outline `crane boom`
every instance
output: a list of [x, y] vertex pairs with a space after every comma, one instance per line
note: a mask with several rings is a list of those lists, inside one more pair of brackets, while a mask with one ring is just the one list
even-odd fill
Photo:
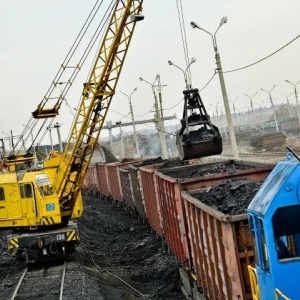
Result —
[[142, 4], [143, 0], [117, 0], [102, 43], [97, 55], [88, 80], [84, 85], [80, 103], [74, 120], [67, 144], [60, 160], [53, 184], [58, 194], [60, 200], [61, 208], [66, 211], [66, 216], [71, 216], [73, 208], [82, 185], [85, 174], [95, 148], [116, 87], [136, 24], [134, 18], [138, 16], [142, 10]]

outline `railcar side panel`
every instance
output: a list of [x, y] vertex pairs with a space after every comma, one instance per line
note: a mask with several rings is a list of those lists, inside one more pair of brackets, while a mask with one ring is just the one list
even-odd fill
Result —
[[108, 177], [106, 165], [105, 163], [96, 163], [95, 167], [96, 167], [97, 178], [98, 182], [98, 188], [100, 193], [106, 196], [111, 196], [108, 184]]
[[140, 172], [139, 168], [135, 166], [131, 165], [129, 170], [130, 172], [131, 181], [132, 185], [132, 189], [134, 200], [135, 206], [138, 213], [143, 219], [146, 219], [146, 213], [144, 203], [144, 197], [142, 191], [142, 186]]
[[140, 167], [140, 171], [142, 186], [145, 204], [145, 209], [148, 221], [150, 225], [155, 231], [159, 236], [163, 236], [163, 232], [162, 217], [160, 203], [158, 197], [158, 190], [157, 186], [156, 177], [153, 171], [162, 164], [158, 164], [156, 165], [152, 165]]
[[211, 299], [215, 300], [220, 299], [224, 300], [231, 299], [252, 299], [250, 283], [247, 269], [247, 265], [253, 265], [254, 261], [253, 247], [248, 226], [248, 218], [246, 214], [231, 216], [226, 215], [201, 202], [201, 201], [193, 197], [193, 192], [182, 192], [182, 197], [184, 204], [190, 243], [191, 247], [191, 265], [195, 273], [197, 286], [202, 289], [204, 294]]
[[120, 171], [120, 177], [123, 199], [126, 205], [132, 209], [134, 211], [136, 210], [135, 205], [132, 188], [132, 184], [129, 169], [127, 168], [120, 168], [119, 173]]

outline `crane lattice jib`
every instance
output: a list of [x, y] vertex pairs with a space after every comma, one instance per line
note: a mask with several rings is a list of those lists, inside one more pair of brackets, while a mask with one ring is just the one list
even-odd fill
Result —
[[142, 4], [143, 0], [118, 0], [116, 3], [104, 38], [88, 80], [84, 85], [82, 96], [62, 158], [54, 182], [55, 187], [59, 195], [62, 202], [67, 207], [72, 207], [82, 185], [85, 174], [98, 140], [107, 113], [119, 78], [135, 26], [135, 22], [130, 22], [128, 18], [132, 15], [138, 15], [142, 10]]

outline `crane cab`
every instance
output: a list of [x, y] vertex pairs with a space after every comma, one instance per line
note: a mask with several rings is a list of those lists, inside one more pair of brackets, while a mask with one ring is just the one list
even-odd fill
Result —
[[300, 292], [299, 284], [300, 270], [300, 164], [298, 160], [288, 157], [287, 161], [279, 162], [265, 181], [248, 207], [248, 213], [250, 226], [254, 242], [255, 260], [255, 265], [260, 297], [261, 300], [278, 299], [279, 294], [286, 299], [298, 299]]
[[61, 220], [60, 210], [58, 197], [51, 183], [47, 173], [40, 171], [29, 171], [24, 170], [15, 172], [7, 171], [0, 173], [0, 221], [1, 228], [7, 229], [12, 228], [16, 229], [21, 227], [24, 229], [35, 230], [38, 226], [60, 224]]

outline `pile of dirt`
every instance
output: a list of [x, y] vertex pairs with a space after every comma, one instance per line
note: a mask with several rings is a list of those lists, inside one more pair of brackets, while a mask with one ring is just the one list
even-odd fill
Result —
[[81, 244], [77, 249], [76, 259], [87, 269], [97, 269], [97, 273], [103, 284], [112, 285], [117, 288], [124, 289], [136, 296], [130, 299], [146, 298], [166, 300], [167, 299], [184, 299], [179, 289], [179, 282], [178, 267], [174, 257], [162, 250], [162, 241], [151, 231], [149, 226], [136, 218], [131, 214], [122, 208], [112, 204], [104, 197], [98, 198], [84, 197], [85, 210], [79, 224], [81, 239]]
[[228, 173], [232, 174], [238, 171], [243, 170], [252, 169], [256, 167], [252, 166], [251, 166], [243, 164], [237, 164], [233, 161], [229, 163], [223, 163], [200, 165], [191, 165], [187, 167], [174, 169], [172, 170], [161, 170], [160, 172], [168, 176], [175, 178], [194, 178], [204, 176], [208, 176], [216, 174]]
[[263, 182], [264, 181], [256, 181], [248, 179], [230, 179], [215, 185], [209, 189], [205, 191], [191, 195], [213, 208], [222, 212], [225, 214], [234, 215], [246, 213], [246, 209], [253, 198], [259, 189]]

